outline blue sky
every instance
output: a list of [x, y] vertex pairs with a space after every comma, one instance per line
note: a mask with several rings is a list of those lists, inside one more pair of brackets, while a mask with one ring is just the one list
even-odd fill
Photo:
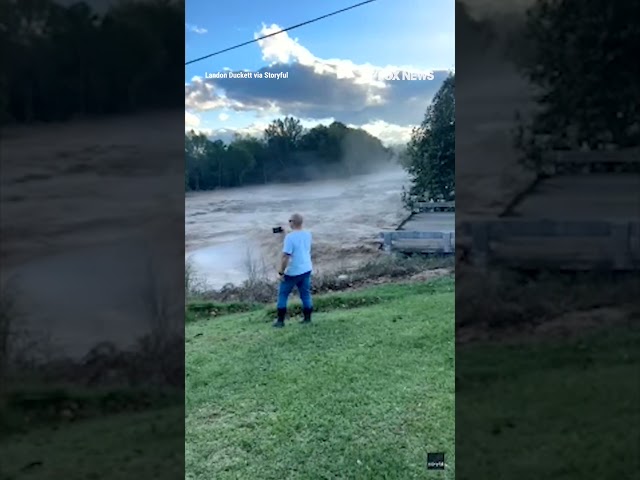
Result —
[[[455, 51], [454, 34], [455, 17], [454, 0], [379, 0], [372, 3], [219, 55], [185, 67], [185, 128], [204, 132], [211, 137], [229, 139], [234, 132], [258, 134], [272, 119], [289, 115], [297, 116], [308, 126], [336, 120], [365, 129], [388, 143], [402, 142], [408, 138], [411, 127], [419, 123], [429, 102], [448, 70], [454, 68]], [[297, 0], [237, 0], [229, 2], [213, 2], [209, 0], [186, 0], [185, 57], [190, 60], [354, 4], [359, 0], [326, 0], [322, 2], [305, 2]], [[205, 72], [244, 71], [256, 72], [287, 72], [288, 79], [205, 79]], [[379, 77], [371, 77], [371, 73], [382, 69], [393, 71], [437, 71], [435, 80], [405, 81], [385, 81]]]

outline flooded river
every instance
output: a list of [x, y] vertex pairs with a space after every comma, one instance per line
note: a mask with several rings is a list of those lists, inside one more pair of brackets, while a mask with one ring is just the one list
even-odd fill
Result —
[[186, 258], [200, 279], [204, 279], [209, 287], [217, 289], [228, 283], [239, 284], [256, 271], [271, 276], [275, 275], [282, 237], [271, 232], [274, 226], [286, 226], [289, 216], [295, 212], [301, 213], [305, 220], [305, 227], [312, 231], [314, 238], [313, 254], [316, 272], [344, 269], [359, 263], [377, 252], [377, 236], [381, 230], [395, 228], [406, 216], [401, 200], [402, 186], [408, 186], [409, 180], [405, 172], [397, 169], [383, 172], [337, 180], [228, 189], [188, 194], [185, 203], [185, 244]]

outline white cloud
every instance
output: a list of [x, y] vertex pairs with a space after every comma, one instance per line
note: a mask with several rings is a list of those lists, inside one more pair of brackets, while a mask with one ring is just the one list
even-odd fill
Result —
[[[313, 67], [314, 73], [321, 75], [331, 75], [338, 79], [349, 79], [358, 84], [367, 85], [383, 89], [387, 87], [386, 83], [375, 78], [375, 73], [381, 70], [388, 72], [403, 70], [419, 73], [426, 72], [431, 68], [421, 68], [409, 65], [373, 65], [369, 63], [358, 64], [346, 59], [322, 59], [314, 55], [306, 48], [299, 43], [298, 39], [289, 37], [289, 33], [285, 32], [259, 41], [258, 43], [262, 50], [262, 59], [273, 65], [294, 62], [309, 67]], [[263, 24], [261, 31], [254, 34], [254, 39], [282, 30], [279, 26], [274, 24], [267, 26]]]
[[196, 115], [187, 111], [185, 111], [185, 128], [190, 129], [188, 128], [198, 127], [200, 124], [200, 118]]
[[226, 143], [231, 142], [236, 135], [247, 136], [251, 136], [259, 139], [263, 137], [264, 131], [269, 124], [266, 122], [258, 122], [245, 127], [235, 128], [193, 128], [194, 132], [198, 134], [203, 134], [213, 140], [222, 140]]
[[209, 32], [206, 28], [200, 27], [196, 25], [186, 23], [185, 26], [188, 31], [198, 34], [205, 34]]
[[[302, 65], [314, 65], [316, 57], [307, 49], [298, 43], [298, 40], [290, 38], [286, 32], [264, 39], [257, 41], [262, 50], [262, 56], [263, 60], [273, 63], [288, 63], [294, 59]], [[263, 36], [272, 34], [283, 29], [275, 24], [269, 26], [263, 25], [261, 31], [253, 34], [255, 39]]]
[[239, 111], [246, 110], [252, 110], [253, 107], [243, 105], [241, 102], [235, 101], [227, 98], [220, 89], [210, 82], [205, 81], [202, 77], [196, 76], [192, 78], [190, 85], [186, 83], [185, 90], [185, 107], [190, 110], [201, 111], [220, 109], [231, 109]]
[[353, 128], [360, 128], [366, 131], [370, 134], [380, 139], [385, 145], [400, 144], [405, 144], [410, 140], [413, 127], [411, 126], [402, 126], [388, 123], [381, 120], [377, 120], [360, 126], [348, 125]]
[[218, 117], [223, 122], [229, 119], [230, 118], [228, 114], [224, 113], [220, 113]]
[[[436, 71], [435, 80], [408, 81], [386, 81], [373, 74], [380, 71], [389, 72], [406, 71], [418, 73], [429, 72], [431, 68], [408, 65], [386, 65], [358, 64], [346, 59], [321, 59], [285, 32], [257, 42], [261, 49], [263, 60], [270, 65], [259, 70], [262, 74], [288, 72], [288, 78], [276, 80], [252, 79], [207, 79], [195, 77], [185, 85], [185, 107], [193, 112], [214, 111], [224, 111], [251, 112], [258, 117], [269, 121], [275, 116], [291, 115], [303, 119], [308, 119], [312, 127], [320, 123], [318, 119], [334, 118], [347, 124], [361, 127], [387, 143], [405, 142], [410, 138], [411, 126], [421, 122], [426, 108], [448, 73], [443, 70]], [[255, 35], [255, 39], [282, 29], [277, 25], [263, 26]], [[253, 125], [246, 128], [253, 132], [257, 127], [260, 136], [264, 127]], [[236, 130], [214, 130], [213, 135], [221, 131], [225, 136]], [[225, 121], [226, 112], [217, 116], [220, 121]], [[446, 43], [447, 38], [442, 37], [433, 40]]]

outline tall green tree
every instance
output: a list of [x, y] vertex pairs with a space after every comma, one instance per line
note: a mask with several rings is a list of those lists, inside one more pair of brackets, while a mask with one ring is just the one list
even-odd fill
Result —
[[246, 178], [255, 167], [256, 165], [256, 160], [250, 151], [241, 143], [234, 142], [227, 147], [226, 154], [223, 158], [225, 163], [225, 170], [228, 176], [226, 184], [230, 186], [241, 186], [246, 184]]
[[292, 150], [297, 147], [304, 130], [299, 119], [287, 116], [283, 119], [276, 119], [265, 129], [265, 138], [268, 144], [273, 141], [281, 141], [288, 149]]
[[532, 132], [548, 135], [557, 146], [571, 148], [587, 145], [594, 150], [609, 144], [623, 147], [639, 145], [640, 141], [640, 66], [638, 58], [640, 47], [640, 24], [634, 20], [640, 18], [640, 1], [579, 0], [540, 0], [528, 11], [525, 37], [531, 41], [531, 53], [523, 67], [530, 80], [542, 90], [538, 100], [543, 110], [533, 119]]
[[454, 200], [455, 196], [455, 77], [452, 75], [445, 80], [427, 109], [422, 124], [414, 129], [403, 161], [412, 181], [410, 189], [404, 196], [404, 202], [410, 209], [416, 201], [424, 200], [445, 201]]
[[294, 154], [298, 148], [304, 129], [298, 119], [288, 116], [283, 119], [276, 119], [264, 130], [264, 139], [271, 157], [277, 161], [281, 171], [280, 175], [288, 176], [292, 173], [286, 168], [294, 163], [296, 158]]

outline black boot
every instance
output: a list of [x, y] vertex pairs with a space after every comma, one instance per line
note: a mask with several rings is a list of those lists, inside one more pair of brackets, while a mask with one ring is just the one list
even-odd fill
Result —
[[280, 328], [284, 327], [284, 322], [286, 314], [286, 308], [282, 309], [278, 309], [277, 312], [277, 320], [273, 323], [272, 327]]
[[299, 323], [303, 324], [307, 324], [312, 322], [311, 321], [312, 308], [308, 308], [310, 309], [303, 309], [303, 320]]

